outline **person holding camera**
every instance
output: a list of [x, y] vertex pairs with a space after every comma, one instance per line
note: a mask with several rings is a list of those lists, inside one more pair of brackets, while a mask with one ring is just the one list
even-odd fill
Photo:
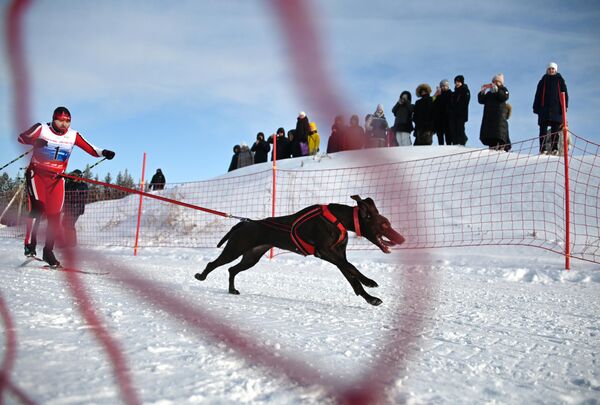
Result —
[[268, 154], [270, 150], [270, 145], [265, 139], [264, 132], [259, 132], [256, 137], [256, 140], [252, 146], [250, 151], [254, 153], [254, 162], [255, 164], [259, 163], [263, 163], [268, 161]]
[[57, 267], [61, 264], [56, 258], [53, 252], [56, 237], [59, 233], [60, 215], [65, 197], [65, 180], [61, 175], [66, 171], [69, 158], [75, 145], [96, 158], [102, 156], [110, 160], [116, 155], [113, 151], [96, 147], [90, 143], [78, 132], [71, 128], [71, 114], [66, 107], [57, 107], [54, 111], [51, 123], [44, 124], [38, 123], [19, 135], [18, 142], [24, 144], [33, 146], [33, 154], [29, 165], [25, 173], [27, 190], [30, 210], [24, 244], [24, 252], [27, 257], [36, 257], [37, 230], [41, 219], [44, 214], [47, 218], [46, 239], [42, 258], [52, 267]]
[[453, 94], [449, 87], [449, 82], [447, 79], [443, 79], [437, 88], [433, 98], [433, 110], [435, 131], [438, 138], [438, 144], [441, 145], [447, 144], [448, 145], [452, 144], [450, 129], [450, 122], [449, 120], [451, 107], [450, 102]]
[[478, 97], [478, 103], [484, 105], [484, 109], [480, 133], [480, 141], [491, 149], [508, 151], [511, 147], [510, 142], [506, 110], [506, 102], [509, 98], [509, 92], [504, 83], [504, 78], [503, 74], [499, 73], [492, 78], [492, 83], [482, 85]]

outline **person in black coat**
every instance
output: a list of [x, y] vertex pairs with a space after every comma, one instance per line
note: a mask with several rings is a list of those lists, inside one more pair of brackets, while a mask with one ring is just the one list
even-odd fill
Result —
[[267, 142], [272, 145], [276, 137], [276, 144], [273, 148], [271, 155], [271, 161], [274, 157], [273, 155], [275, 151], [275, 146], [277, 150], [276, 153], [276, 159], [279, 160], [286, 159], [291, 157], [291, 145], [289, 139], [285, 135], [285, 129], [281, 127], [277, 129], [277, 133], [270, 136]]
[[238, 168], [239, 155], [241, 151], [241, 149], [240, 145], [235, 145], [233, 148], [234, 155], [232, 157], [228, 170], [228, 172], [235, 170]]
[[328, 140], [327, 149], [327, 154], [339, 152], [344, 150], [345, 143], [345, 136], [346, 126], [344, 122], [344, 118], [341, 114], [335, 117], [334, 122], [331, 129], [331, 133]]
[[400, 96], [398, 101], [391, 110], [395, 117], [393, 129], [395, 138], [395, 146], [409, 146], [412, 144], [410, 136], [414, 128], [413, 123], [414, 106], [411, 102], [411, 94], [407, 91], [403, 91]]
[[256, 142], [252, 145], [251, 150], [254, 154], [254, 163], [260, 163], [267, 162], [268, 158], [268, 152], [270, 151], [270, 147], [269, 143], [265, 140], [263, 132], [259, 132], [256, 137]]
[[450, 100], [450, 107], [449, 124], [451, 145], [466, 145], [468, 138], [465, 131], [465, 124], [468, 120], [468, 110], [470, 99], [470, 92], [468, 87], [464, 82], [464, 78], [461, 74], [454, 78], [455, 88]]
[[308, 137], [310, 133], [310, 129], [309, 120], [305, 112], [301, 111], [297, 118], [297, 122], [293, 140], [290, 141], [291, 145], [291, 149], [292, 157], [299, 157], [308, 155]]
[[[558, 153], [558, 145], [560, 126], [564, 119], [562, 113], [562, 107], [560, 99], [560, 93], [564, 91], [565, 95], [566, 109], [568, 106], [568, 96], [567, 87], [565, 81], [558, 71], [558, 65], [552, 61], [547, 68], [547, 72], [538, 83], [534, 99], [533, 108], [533, 112], [538, 115], [540, 153]], [[547, 136], [548, 127], [550, 127], [551, 136]]]
[[166, 181], [164, 174], [163, 174], [161, 169], [159, 168], [153, 176], [150, 183], [149, 189], [152, 190], [160, 190], [164, 189]]
[[415, 125], [415, 140], [414, 145], [431, 145], [434, 128], [433, 101], [431, 95], [431, 87], [427, 84], [423, 83], [418, 86], [415, 93], [419, 99], [415, 102], [413, 118]]
[[449, 125], [450, 105], [450, 100], [452, 96], [452, 92], [450, 89], [448, 80], [445, 79], [441, 81], [439, 86], [436, 90], [433, 103], [434, 115], [435, 131], [438, 136], [438, 145], [451, 144]]
[[[77, 243], [77, 235], [75, 225], [79, 217], [85, 212], [85, 208], [88, 192], [88, 186], [84, 181], [67, 178], [65, 182], [65, 196], [63, 208], [62, 224], [64, 240], [64, 247], [74, 247]], [[70, 173], [73, 176], [81, 178], [83, 173], [77, 169]]]
[[509, 91], [504, 85], [504, 75], [498, 74], [493, 77], [491, 84], [484, 84], [481, 89], [478, 95], [478, 102], [484, 105], [484, 108], [480, 133], [480, 141], [491, 149], [510, 151], [510, 141], [508, 129], [506, 101], [509, 99]]

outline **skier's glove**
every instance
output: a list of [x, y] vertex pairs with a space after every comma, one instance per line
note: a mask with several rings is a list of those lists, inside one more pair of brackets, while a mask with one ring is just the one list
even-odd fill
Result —
[[109, 160], [113, 159], [115, 155], [115, 152], [105, 149], [102, 152], [102, 156], [106, 157]]
[[46, 139], [41, 138], [37, 138], [34, 142], [34, 147], [37, 148], [42, 148], [48, 145], [48, 143]]

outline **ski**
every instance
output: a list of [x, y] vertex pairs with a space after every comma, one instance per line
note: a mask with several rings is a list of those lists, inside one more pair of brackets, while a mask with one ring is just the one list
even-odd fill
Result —
[[30, 256], [26, 258], [24, 262], [19, 265], [19, 267], [24, 267], [28, 265], [30, 263], [34, 261], [38, 261], [43, 262], [43, 260], [35, 256]]
[[[108, 275], [110, 272], [96, 272], [64, 267], [60, 265], [58, 266], [50, 266], [48, 263], [40, 267], [35, 267], [44, 270], [51, 270], [67, 272], [73, 272], [82, 274], [97, 275]], [[34, 262], [42, 262], [46, 263], [45, 261], [35, 256], [30, 256], [32, 257], [27, 257], [25, 261], [17, 267], [26, 267], [33, 268], [27, 264]]]
[[71, 272], [83, 274], [94, 275], [107, 275], [110, 273], [106, 272], [94, 272], [71, 268], [60, 266], [55, 266], [45, 265], [41, 268], [45, 270], [50, 270], [66, 272]]

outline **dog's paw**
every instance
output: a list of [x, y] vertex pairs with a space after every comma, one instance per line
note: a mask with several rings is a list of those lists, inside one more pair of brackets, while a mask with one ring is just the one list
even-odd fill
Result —
[[375, 281], [367, 278], [367, 279], [364, 280], [362, 284], [367, 287], [371, 288], [375, 288], [378, 287], [378, 283]]
[[381, 305], [382, 304], [382, 300], [376, 297], [371, 297], [367, 299], [367, 302], [372, 305], [377, 306]]
[[194, 277], [198, 280], [202, 281], [206, 279], [206, 276], [201, 273], [196, 273]]
[[240, 292], [236, 289], [229, 289], [229, 293], [235, 295], [240, 295]]

